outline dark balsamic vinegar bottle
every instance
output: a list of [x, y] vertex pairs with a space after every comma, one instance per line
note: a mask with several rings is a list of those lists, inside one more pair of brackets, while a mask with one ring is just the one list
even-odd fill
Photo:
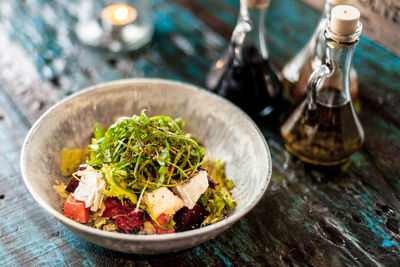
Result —
[[279, 102], [281, 98], [282, 86], [280, 74], [275, 66], [269, 61], [268, 52], [265, 39], [265, 16], [270, 0], [241, 0], [240, 7], [240, 13], [237, 24], [233, 32], [229, 47], [211, 68], [206, 81], [208, 89], [228, 99], [240, 107], [251, 116], [256, 117], [261, 117], [266, 116], [273, 112], [275, 113], [279, 108]]

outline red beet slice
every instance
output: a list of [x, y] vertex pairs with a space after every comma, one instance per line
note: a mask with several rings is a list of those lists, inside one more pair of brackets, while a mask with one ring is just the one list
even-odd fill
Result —
[[125, 233], [129, 234], [132, 233], [133, 230], [142, 230], [143, 228], [143, 220], [141, 219], [132, 219], [130, 216], [126, 215], [118, 215], [114, 217], [112, 217], [112, 219], [113, 221], [122, 232]]
[[129, 234], [134, 230], [143, 230], [143, 220], [144, 212], [140, 210], [135, 210], [135, 207], [126, 202], [123, 205], [120, 200], [115, 198], [107, 198], [104, 202], [106, 208], [105, 209], [101, 217], [111, 217], [113, 221], [121, 231], [121, 232]]
[[113, 217], [119, 215], [125, 215], [126, 213], [124, 210], [120, 200], [113, 198], [106, 198], [104, 202], [105, 206], [105, 210], [103, 212], [102, 217]]
[[[73, 177], [69, 182], [65, 189], [68, 192], [73, 193], [75, 191], [79, 184], [79, 180], [77, 180], [77, 179]], [[79, 175], [78, 178], [81, 178]]]
[[208, 215], [209, 214], [206, 210], [206, 209], [198, 205], [195, 205], [192, 210], [185, 207], [179, 210], [174, 216], [174, 220], [176, 224], [175, 227], [176, 232], [179, 232], [186, 231], [199, 228], [201, 224]]
[[142, 210], [136, 209], [132, 211], [129, 214], [129, 216], [133, 219], [140, 219], [138, 218], [142, 219], [144, 215], [144, 212]]
[[219, 183], [215, 182], [212, 178], [207, 175], [208, 182], [209, 186], [208, 187], [212, 189], [215, 189], [216, 187], [217, 185], [218, 187]]
[[[79, 184], [79, 180], [73, 177], [69, 182], [65, 189], [67, 191], [71, 193], [73, 193], [75, 191]], [[78, 171], [82, 171], [86, 169], [87, 167], [87, 165], [85, 164], [83, 164], [79, 166]], [[81, 176], [77, 175], [76, 175], [80, 180], [81, 178]]]

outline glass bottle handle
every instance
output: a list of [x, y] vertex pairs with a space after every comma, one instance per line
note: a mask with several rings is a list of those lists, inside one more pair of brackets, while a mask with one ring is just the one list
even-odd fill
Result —
[[242, 49], [246, 34], [252, 30], [252, 24], [248, 16], [246, 15], [239, 19], [239, 20], [234, 30], [232, 35], [231, 42], [233, 45], [233, 54], [235, 59], [240, 62], [242, 61]]
[[325, 80], [330, 73], [330, 69], [327, 64], [322, 64], [312, 73], [309, 79], [307, 86], [307, 91], [308, 107], [311, 111], [312, 110], [316, 109], [317, 95], [317, 90], [324, 84]]

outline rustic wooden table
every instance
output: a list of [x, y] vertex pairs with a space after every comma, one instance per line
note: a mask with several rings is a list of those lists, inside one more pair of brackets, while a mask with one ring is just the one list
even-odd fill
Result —
[[[79, 0], [2, 0], [0, 7], [0, 266], [29, 265], [97, 265], [101, 266], [124, 265], [156, 266], [161, 265], [188, 266], [306, 265], [327, 266], [356, 265], [398, 265], [400, 261], [400, 237], [399, 233], [400, 207], [400, 59], [389, 51], [363, 37], [356, 51], [354, 63], [359, 73], [361, 83], [359, 116], [365, 129], [366, 139], [362, 150], [353, 156], [348, 163], [337, 168], [322, 169], [306, 165], [291, 157], [283, 147], [277, 131], [262, 121], [258, 122], [270, 145], [274, 168], [270, 187], [259, 204], [246, 216], [217, 238], [194, 248], [168, 255], [130, 255], [107, 250], [80, 239], [39, 207], [26, 190], [21, 178], [19, 167], [19, 155], [24, 136], [38, 116], [60, 99], [89, 85], [105, 81], [127, 77], [159, 77], [179, 80], [203, 86], [206, 72], [211, 63], [222, 51], [235, 23], [239, 0], [153, 0], [156, 30], [152, 43], [138, 53], [114, 54], [84, 46], [77, 40], [74, 31]], [[319, 13], [297, 0], [273, 0], [268, 15], [267, 21], [270, 52], [273, 61], [280, 66], [302, 47], [310, 35], [318, 19]]]

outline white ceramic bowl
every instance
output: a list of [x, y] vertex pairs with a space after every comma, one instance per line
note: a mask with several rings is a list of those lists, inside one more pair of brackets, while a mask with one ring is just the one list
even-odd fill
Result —
[[[80, 237], [103, 247], [123, 252], [148, 254], [172, 252], [192, 247], [213, 238], [228, 228], [253, 208], [262, 197], [270, 180], [272, 167], [270, 154], [267, 143], [258, 128], [248, 116], [231, 103], [215, 95], [191, 85], [159, 79], [129, 79], [110, 82], [91, 87], [65, 99], [46, 112], [34, 125], [27, 135], [22, 149], [20, 163], [23, 179], [31, 195], [43, 208]], [[58, 201], [58, 195], [53, 188], [56, 179], [67, 182], [67, 178], [61, 176], [59, 166], [61, 148], [84, 147], [89, 144], [95, 122], [105, 125], [111, 125], [118, 117], [139, 114], [142, 109], [147, 109], [147, 116], [166, 115], [173, 117], [182, 117], [187, 122], [185, 130], [199, 138], [214, 158], [219, 157], [226, 165], [227, 176], [234, 181], [235, 185], [232, 193], [238, 204], [234, 212], [227, 218], [215, 224], [191, 231], [162, 235], [131, 235], [102, 231], [76, 222], [64, 216]]]

